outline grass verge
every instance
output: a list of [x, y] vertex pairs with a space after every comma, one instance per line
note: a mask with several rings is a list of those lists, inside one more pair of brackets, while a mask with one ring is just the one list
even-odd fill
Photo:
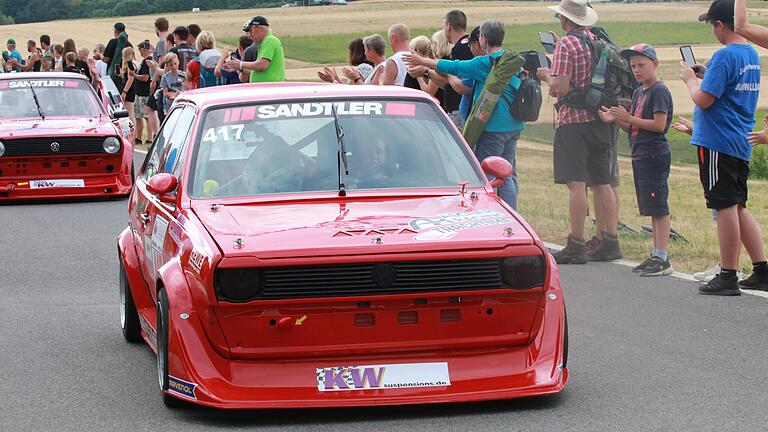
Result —
[[[667, 136], [671, 148], [673, 161], [679, 163], [696, 164], [696, 154], [693, 147], [690, 143], [690, 136], [672, 129], [670, 129]], [[525, 130], [522, 135], [522, 138], [528, 140], [544, 144], [552, 145], [554, 138], [554, 131], [552, 123], [537, 123], [535, 124], [527, 124]], [[626, 156], [630, 156], [630, 149], [628, 139], [626, 133], [620, 133], [619, 150], [620, 155]], [[759, 109], [755, 114], [757, 130], [762, 130], [763, 120], [766, 114], [766, 109]], [[684, 114], [685, 117], [692, 120], [692, 115], [688, 115]], [[674, 120], [677, 121], [677, 115]]]
[[[711, 217], [711, 212], [706, 208], [696, 167], [673, 165], [670, 177], [670, 206], [672, 227], [689, 239], [690, 243], [675, 241], [670, 242], [670, 257], [676, 270], [690, 273], [706, 269], [717, 263], [719, 258], [715, 224]], [[520, 141], [517, 153], [517, 165], [520, 184], [519, 211], [532, 226], [543, 240], [562, 245], [569, 229], [568, 214], [568, 194], [565, 186], [553, 184], [552, 155], [549, 147], [538, 144]], [[621, 177], [620, 196], [620, 218], [622, 222], [639, 229], [643, 225], [650, 225], [650, 218], [638, 215], [630, 161], [626, 158], [620, 158]], [[761, 227], [768, 227], [768, 195], [755, 193], [768, 187], [768, 181], [749, 180], [751, 192], [748, 206]], [[652, 243], [650, 237], [621, 233], [620, 238], [625, 259], [639, 262], [648, 257]], [[748, 256], [742, 252], [741, 267], [746, 271], [752, 271]], [[588, 236], [592, 235], [594, 229], [588, 229]]]

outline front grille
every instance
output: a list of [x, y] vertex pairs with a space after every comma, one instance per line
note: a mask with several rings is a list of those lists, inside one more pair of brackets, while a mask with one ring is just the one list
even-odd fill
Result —
[[274, 299], [343, 296], [353, 296], [469, 290], [496, 289], [506, 287], [501, 278], [501, 258], [487, 260], [465, 260], [371, 263], [344, 265], [308, 266], [263, 268], [261, 275], [261, 289], [257, 299]]
[[[64, 137], [60, 138], [34, 138], [12, 139], [4, 139], [3, 142], [5, 146], [5, 156], [17, 157], [20, 156], [48, 156], [82, 154], [105, 154], [103, 147], [104, 137]], [[58, 148], [58, 152], [53, 150]]]

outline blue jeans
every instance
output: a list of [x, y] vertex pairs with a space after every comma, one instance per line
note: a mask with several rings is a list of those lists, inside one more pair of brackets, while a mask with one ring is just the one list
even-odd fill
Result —
[[[517, 197], [519, 193], [519, 187], [516, 169], [516, 145], [521, 131], [516, 131], [512, 132], [483, 132], [477, 142], [475, 149], [475, 155], [481, 163], [486, 158], [492, 156], [498, 156], [504, 158], [512, 164], [513, 170], [512, 176], [506, 178], [504, 185], [500, 188], [499, 195], [509, 206], [516, 210], [517, 208]], [[488, 180], [492, 180], [491, 176]]]

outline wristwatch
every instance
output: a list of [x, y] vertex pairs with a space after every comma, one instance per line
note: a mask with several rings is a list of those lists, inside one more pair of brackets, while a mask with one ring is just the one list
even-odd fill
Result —
[[239, 65], [239, 72], [244, 72], [244, 62], [241, 61]]
[[424, 72], [424, 77], [425, 79], [429, 79], [430, 77], [429, 73], [429, 69], [426, 69]]

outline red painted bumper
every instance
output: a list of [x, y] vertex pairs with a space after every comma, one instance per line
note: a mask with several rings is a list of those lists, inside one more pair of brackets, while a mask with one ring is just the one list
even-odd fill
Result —
[[[124, 155], [115, 157], [105, 156], [73, 156], [61, 158], [29, 158], [9, 160], [0, 160], [0, 169], [4, 172], [0, 179], [0, 201], [94, 197], [123, 196], [130, 194], [133, 185], [131, 177], [132, 151]], [[42, 180], [70, 180], [72, 179], [83, 180], [84, 187], [63, 187], [31, 188], [31, 182]], [[109, 164], [111, 171], [106, 170]]]
[[[562, 292], [559, 287], [559, 278], [555, 269], [546, 297], [535, 325], [540, 327], [536, 337], [524, 346], [496, 349], [471, 349], [398, 355], [373, 353], [367, 356], [286, 360], [227, 360], [213, 350], [202, 328], [204, 319], [192, 310], [187, 290], [176, 290], [171, 299], [171, 333], [169, 339], [169, 375], [196, 385], [193, 399], [174, 392], [170, 394], [197, 404], [228, 409], [335, 407], [463, 402], [524, 397], [559, 393], [568, 382], [568, 370], [564, 366], [565, 313]], [[447, 386], [322, 392], [318, 389], [316, 369], [330, 366], [407, 364], [447, 362], [451, 385]]]

